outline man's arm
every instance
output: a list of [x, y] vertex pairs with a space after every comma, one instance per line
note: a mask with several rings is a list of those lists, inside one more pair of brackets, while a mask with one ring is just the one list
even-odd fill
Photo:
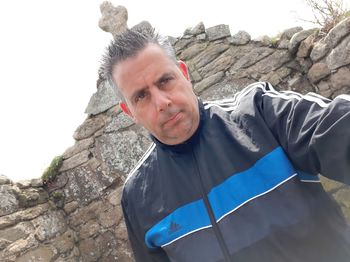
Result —
[[350, 96], [346, 95], [337, 96], [333, 101], [312, 93], [304, 96], [294, 92], [277, 92], [269, 83], [263, 83], [265, 86], [259, 89], [254, 97], [257, 108], [261, 113], [266, 123], [295, 166], [300, 170], [314, 174], [320, 173], [329, 178], [345, 183], [350, 184]]
[[151, 251], [147, 248], [144, 241], [143, 236], [141, 236], [141, 232], [137, 232], [136, 228], [135, 221], [132, 221], [129, 216], [130, 214], [130, 210], [127, 205], [127, 201], [123, 198], [121, 202], [123, 212], [124, 216], [124, 220], [126, 225], [129, 239], [133, 252], [136, 262], [166, 262], [170, 261], [166, 254], [162, 249]]

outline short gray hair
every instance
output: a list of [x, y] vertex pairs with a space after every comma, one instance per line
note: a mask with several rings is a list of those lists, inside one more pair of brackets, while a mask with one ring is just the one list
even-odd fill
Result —
[[145, 48], [150, 44], [155, 44], [162, 48], [166, 55], [173, 61], [177, 64], [175, 52], [167, 37], [164, 37], [154, 32], [154, 28], [148, 28], [147, 30], [143, 29], [142, 31], [128, 29], [119, 35], [115, 36], [115, 39], [111, 41], [110, 45], [106, 49], [106, 51], [102, 58], [102, 62], [99, 71], [99, 76], [103, 78], [103, 80], [108, 82], [114, 89], [119, 99], [124, 100], [124, 98], [116, 84], [113, 80], [112, 75], [113, 70], [117, 64], [129, 58], [134, 57], [141, 51]]

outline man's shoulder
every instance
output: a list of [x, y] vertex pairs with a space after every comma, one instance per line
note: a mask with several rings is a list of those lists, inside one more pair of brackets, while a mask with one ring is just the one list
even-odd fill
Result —
[[241, 106], [246, 103], [250, 103], [254, 102], [254, 96], [261, 96], [265, 92], [272, 87], [270, 83], [264, 82], [256, 82], [249, 85], [233, 95], [232, 97], [223, 99], [213, 100], [204, 101], [203, 103], [206, 110], [213, 111], [221, 110], [223, 111], [230, 112], [234, 111]]

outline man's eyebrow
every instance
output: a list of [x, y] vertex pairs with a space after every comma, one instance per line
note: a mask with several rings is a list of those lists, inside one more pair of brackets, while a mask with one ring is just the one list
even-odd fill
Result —
[[148, 87], [142, 87], [132, 93], [131, 98], [130, 96], [131, 102], [134, 102], [136, 97], [141, 93], [145, 91], [147, 88]]
[[155, 81], [154, 84], [157, 86], [159, 86], [162, 81], [172, 76], [173, 74], [168, 72], [166, 73], [165, 73], [158, 78], [159, 79]]

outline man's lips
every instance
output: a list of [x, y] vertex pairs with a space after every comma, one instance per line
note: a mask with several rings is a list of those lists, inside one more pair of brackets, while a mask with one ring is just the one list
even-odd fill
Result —
[[181, 117], [180, 112], [178, 112], [172, 116], [164, 122], [163, 126], [166, 126], [174, 124], [178, 121], [180, 117]]

